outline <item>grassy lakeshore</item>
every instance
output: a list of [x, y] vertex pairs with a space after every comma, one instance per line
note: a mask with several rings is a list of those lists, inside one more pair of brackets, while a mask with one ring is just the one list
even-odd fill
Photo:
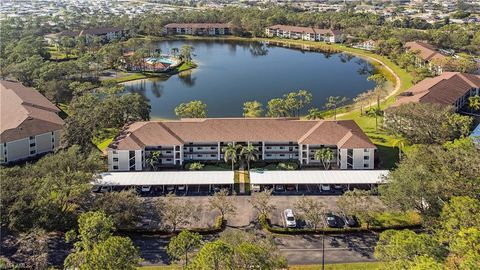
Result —
[[141, 79], [152, 78], [162, 78], [166, 79], [171, 76], [179, 73], [185, 71], [198, 67], [197, 66], [194, 62], [189, 63], [183, 62], [181, 65], [170, 71], [161, 73], [159, 72], [146, 72], [126, 73], [124, 73], [129, 75], [121, 76], [116, 78], [104, 80], [108, 82], [120, 83], [137, 80]]

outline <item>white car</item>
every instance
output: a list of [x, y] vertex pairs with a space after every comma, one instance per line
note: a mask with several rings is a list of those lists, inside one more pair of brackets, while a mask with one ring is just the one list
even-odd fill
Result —
[[186, 187], [185, 185], [179, 185], [177, 188], [178, 191], [185, 191]]
[[291, 209], [287, 209], [284, 211], [284, 215], [285, 223], [286, 227], [291, 228], [295, 228], [296, 226], [296, 222], [294, 214], [292, 210]]
[[333, 186], [335, 187], [334, 188], [338, 190], [339, 190], [343, 189], [343, 185], [337, 184]]
[[251, 187], [251, 191], [254, 192], [259, 192], [260, 190], [260, 185], [252, 184]]
[[151, 190], [151, 186], [141, 186], [141, 192], [144, 193], [149, 193]]
[[167, 193], [169, 193], [174, 192], [175, 188], [176, 187], [172, 185], [168, 185], [166, 188]]
[[321, 190], [324, 191], [330, 191], [331, 189], [330, 185], [326, 184], [322, 184], [321, 186]]

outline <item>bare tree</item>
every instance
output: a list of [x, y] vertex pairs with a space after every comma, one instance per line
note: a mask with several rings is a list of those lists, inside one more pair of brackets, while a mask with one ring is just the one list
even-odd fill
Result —
[[184, 226], [192, 224], [194, 222], [199, 220], [198, 214], [201, 210], [201, 207], [192, 202], [191, 200], [182, 198], [178, 198], [173, 194], [169, 194], [165, 197], [158, 201], [157, 206], [157, 210], [161, 219], [165, 222], [167, 226], [171, 228], [172, 232], [175, 232], [179, 226]]
[[34, 229], [27, 233], [21, 234], [17, 242], [18, 248], [14, 256], [17, 260], [23, 262], [26, 268], [33, 269], [46, 269], [48, 266], [48, 254], [49, 250], [48, 245], [48, 237], [44, 230], [38, 229]]
[[312, 198], [313, 197], [308, 197], [302, 196], [300, 200], [297, 201], [294, 205], [295, 209], [303, 216], [305, 220], [313, 229], [317, 229], [318, 225], [321, 224], [324, 218], [325, 209], [325, 204], [319, 201]]
[[221, 214], [222, 220], [224, 220], [225, 215], [231, 214], [235, 213], [236, 209], [235, 203], [236, 199], [235, 193], [231, 196], [229, 196], [229, 190], [227, 189], [221, 189], [220, 191], [215, 193], [212, 197], [209, 198], [210, 209], [213, 210], [218, 210]]
[[267, 214], [275, 209], [275, 207], [271, 202], [271, 197], [272, 191], [270, 190], [264, 190], [266, 191], [253, 193], [250, 198], [249, 201], [253, 208], [258, 211], [259, 215], [267, 216]]

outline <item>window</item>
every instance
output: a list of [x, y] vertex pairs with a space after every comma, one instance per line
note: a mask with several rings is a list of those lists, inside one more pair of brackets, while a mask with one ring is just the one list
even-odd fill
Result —
[[266, 149], [271, 149], [271, 147], [267, 146]]
[[215, 150], [217, 148], [215, 147], [210, 147], [211, 150]]
[[173, 151], [167, 150], [169, 151], [166, 151], [167, 154], [169, 154]]
[[30, 143], [30, 147], [35, 147], [35, 143]]
[[118, 158], [113, 158], [113, 162], [118, 162]]
[[211, 155], [209, 156], [211, 157], [215, 157], [217, 156], [213, 154]]
[[113, 170], [118, 170], [118, 166], [116, 165], [114, 165], [113, 168]]
[[204, 148], [202, 147], [197, 147], [198, 150], [202, 150]]
[[203, 155], [197, 155], [197, 157], [203, 157]]
[[364, 152], [369, 152], [369, 149], [364, 149]]
[[30, 136], [29, 138], [30, 140], [34, 140], [36, 138], [34, 136]]
[[371, 166], [368, 164], [364, 164], [363, 167], [365, 168], [369, 168]]
[[30, 155], [32, 155], [36, 153], [36, 151], [35, 150], [31, 150], [30, 153]]
[[370, 156], [364, 156], [364, 160], [369, 160], [370, 158]]
[[165, 160], [167, 161], [171, 161], [173, 160], [169, 158], [167, 159]]
[[55, 142], [55, 138], [53, 136], [51, 139], [52, 144], [53, 143]]
[[117, 154], [117, 151], [115, 150], [112, 151], [113, 154]]
[[284, 154], [280, 154], [281, 157], [284, 157], [286, 155]]
[[282, 146], [280, 146], [279, 149], [283, 149], [282, 150], [286, 148]]

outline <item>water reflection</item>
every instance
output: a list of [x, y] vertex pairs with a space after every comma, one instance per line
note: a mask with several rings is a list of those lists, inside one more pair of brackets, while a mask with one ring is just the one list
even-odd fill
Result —
[[196, 78], [192, 76], [193, 71], [191, 70], [185, 70], [187, 71], [180, 72], [178, 75], [178, 77], [183, 84], [188, 87], [193, 87], [195, 84]]

